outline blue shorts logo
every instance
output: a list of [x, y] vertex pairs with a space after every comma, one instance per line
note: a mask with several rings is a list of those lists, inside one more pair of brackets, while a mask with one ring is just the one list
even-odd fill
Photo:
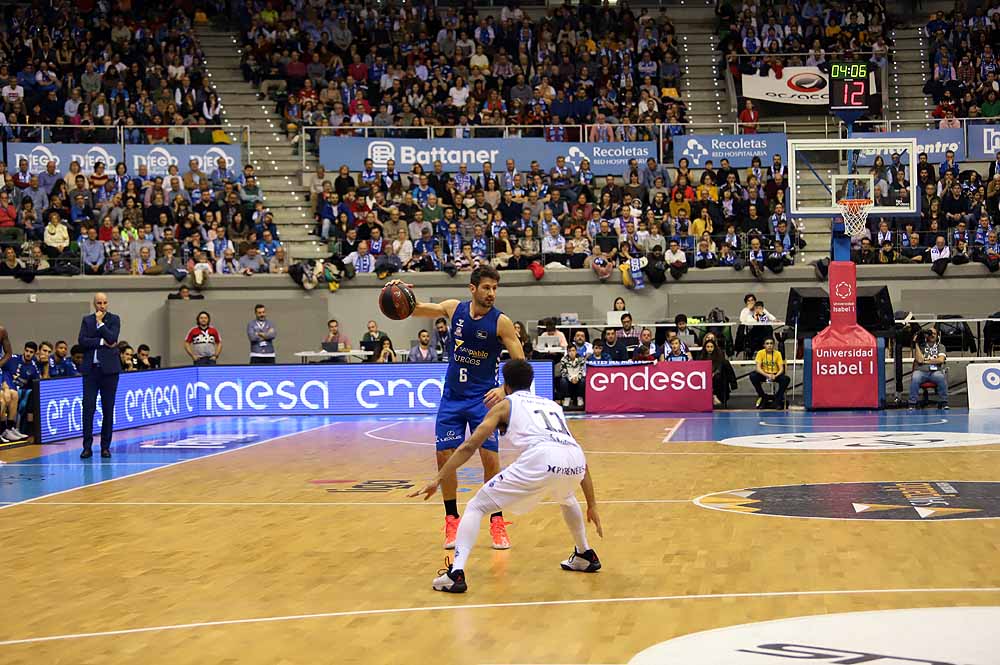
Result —
[[989, 390], [1000, 390], [1000, 369], [996, 368], [990, 368], [983, 372], [982, 379], [983, 385]]

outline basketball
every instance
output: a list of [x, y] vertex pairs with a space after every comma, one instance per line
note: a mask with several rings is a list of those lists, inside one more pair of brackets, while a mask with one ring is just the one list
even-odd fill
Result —
[[381, 290], [379, 298], [379, 306], [382, 313], [391, 320], [403, 320], [410, 316], [416, 306], [416, 299], [412, 289], [403, 284], [388, 284]]

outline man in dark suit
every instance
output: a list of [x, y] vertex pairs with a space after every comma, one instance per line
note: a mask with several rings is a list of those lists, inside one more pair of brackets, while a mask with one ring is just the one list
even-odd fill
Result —
[[1000, 172], [1000, 151], [997, 151], [996, 156], [996, 160], [990, 164], [989, 171], [988, 179], [987, 183], [992, 180], [997, 173]]
[[95, 313], [82, 318], [78, 341], [84, 352], [81, 370], [83, 377], [83, 450], [80, 456], [82, 460], [92, 457], [93, 425], [98, 392], [102, 400], [103, 421], [101, 431], [101, 458], [111, 458], [110, 448], [112, 437], [115, 399], [121, 366], [119, 351], [117, 347], [121, 324], [119, 316], [108, 312], [108, 296], [100, 292], [95, 294], [93, 302]]

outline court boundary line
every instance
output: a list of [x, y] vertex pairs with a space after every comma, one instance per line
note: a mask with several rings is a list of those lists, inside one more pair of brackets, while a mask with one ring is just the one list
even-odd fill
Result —
[[[33, 504], [39, 506], [140, 506], [179, 507], [185, 506], [194, 507], [200, 506], [213, 507], [264, 507], [268, 506], [283, 507], [312, 506], [333, 507], [410, 506], [426, 507], [431, 506], [440, 508], [439, 504], [415, 499], [410, 501], [388, 502], [323, 502], [319, 501], [301, 502], [185, 502], [128, 501], [118, 502], [113, 501], [101, 502], [47, 502]], [[602, 500], [600, 504], [693, 504], [693, 499], [622, 499], [620, 500]], [[562, 505], [557, 501], [543, 501], [539, 505]], [[10, 505], [21, 505], [11, 502], [6, 502]]]
[[686, 419], [682, 417], [672, 426], [665, 430], [666, 433], [662, 440], [662, 443], [666, 443], [670, 442], [672, 438], [677, 432], [680, 428], [684, 424]]
[[[769, 450], [765, 448], [732, 446], [716, 441], [672, 441], [671, 439], [688, 418], [681, 418], [677, 424], [666, 430], [667, 434], [662, 443], [688, 444], [705, 443], [757, 452], [721, 451], [607, 451], [583, 449], [586, 455], [675, 455], [679, 456], [758, 455], [848, 455], [878, 453], [903, 453], [928, 452], [941, 453], [971, 453], [1000, 452], [1000, 448], [994, 449], [976, 449], [976, 446], [951, 446], [947, 448], [927, 448], [903, 450], [895, 449], [835, 450], [812, 450], [808, 449], [794, 450], [787, 449]], [[410, 421], [406, 420], [398, 420], [364, 432], [363, 437], [392, 444], [414, 445], [428, 447], [436, 444], [377, 436], [376, 433]], [[978, 446], [998, 444], [975, 444]], [[946, 418], [943, 422], [948, 422]]]
[[[758, 425], [763, 427], [790, 428], [800, 427], [808, 429], [812, 429], [817, 425], [821, 427], [828, 426], [823, 424], [815, 424], [805, 423], [801, 424], [789, 423], [776, 423], [759, 420]], [[947, 418], [940, 418], [939, 420], [920, 423], [905, 423], [893, 424], [894, 427], [911, 427], [934, 426], [945, 425], [951, 421]], [[829, 427], [836, 427], [850, 429], [870, 429], [873, 425], [838, 425], [830, 424]], [[816, 433], [822, 433], [821, 431]]]
[[[91, 464], [75, 462], [45, 463], [30, 462], [7, 462], [3, 465], [10, 467], [84, 467], [91, 466]], [[107, 465], [126, 466], [151, 466], [161, 464], [160, 462], [112, 462]], [[178, 462], [183, 460], [174, 460]]]
[[[89, 484], [83, 485], [45, 494], [21, 501], [0, 505], [0, 511], [26, 504], [33, 503], [42, 499], [60, 495], [90, 487], [96, 487], [128, 478], [133, 478], [164, 469], [195, 461], [207, 459], [221, 455], [251, 448], [299, 434], [311, 432], [347, 421], [336, 421], [314, 427], [265, 439], [235, 448], [218, 451], [210, 454], [169, 463], [151, 468]], [[96, 466], [102, 462], [94, 462]]]
[[526, 601], [503, 603], [484, 603], [461, 605], [440, 605], [362, 610], [350, 610], [236, 619], [227, 619], [104, 631], [67, 634], [5, 640], [0, 640], [0, 647], [100, 637], [106, 637], [178, 630], [219, 627], [224, 626], [283, 622], [313, 619], [420, 613], [456, 610], [582, 605], [591, 604], [628, 603], [745, 598], [749, 599], [802, 596], [897, 594], [982, 593], [1000, 593], [1000, 587], [955, 587], [951, 588], [850, 589], [694, 594], [635, 597], [566, 599], [543, 601]]

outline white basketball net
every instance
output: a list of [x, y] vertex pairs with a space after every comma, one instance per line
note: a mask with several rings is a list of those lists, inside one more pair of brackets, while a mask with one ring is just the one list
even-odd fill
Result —
[[843, 199], [838, 201], [845, 227], [845, 233], [853, 238], [857, 238], [863, 234], [866, 228], [868, 216], [873, 204], [872, 199]]

